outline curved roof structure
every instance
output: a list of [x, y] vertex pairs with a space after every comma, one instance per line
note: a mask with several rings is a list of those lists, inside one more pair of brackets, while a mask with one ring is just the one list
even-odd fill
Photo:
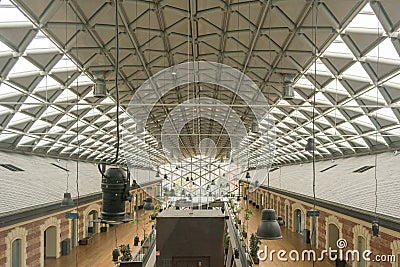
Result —
[[[54, 1], [2, 0], [0, 6], [0, 147], [5, 150], [94, 161], [112, 160], [117, 140], [116, 113], [120, 112], [120, 123], [130, 117], [126, 110], [136, 90], [148, 79], [165, 68], [189, 61], [201, 61], [216, 62], [233, 67], [251, 78], [268, 101], [271, 119], [275, 122], [275, 155], [273, 163], [279, 165], [310, 161], [313, 155], [304, 149], [307, 139], [315, 133], [316, 159], [332, 158], [395, 149], [399, 147], [400, 133], [400, 14], [400, 2], [396, 0], [374, 1], [349, 0], [345, 1], [327, 0], [314, 5], [314, 1], [298, 0], [294, 6], [292, 1], [253, 1], [231, 0], [222, 1], [130, 0], [118, 2], [119, 66], [119, 97], [121, 108], [116, 108], [115, 73], [115, 35], [114, 1]], [[247, 129], [251, 129], [254, 115], [244, 101], [233, 92], [214, 84], [196, 83], [178, 86], [161, 97], [152, 109], [139, 145], [132, 153], [148, 150], [152, 161], [161, 164], [166, 162], [162, 151], [157, 145], [157, 137], [169, 113], [180, 103], [200, 97], [213, 98], [228, 106], [238, 114]], [[193, 120], [179, 132], [181, 143], [187, 150], [187, 157], [196, 155], [202, 138], [211, 139], [215, 144], [219, 156], [226, 154], [229, 141], [221, 125], [211, 118]], [[103, 98], [94, 97], [92, 87], [100, 71], [109, 93]], [[282, 98], [283, 85], [288, 78], [293, 82], [294, 98], [287, 100]], [[216, 113], [217, 106], [202, 109], [209, 117]], [[121, 132], [128, 131], [121, 126]]]

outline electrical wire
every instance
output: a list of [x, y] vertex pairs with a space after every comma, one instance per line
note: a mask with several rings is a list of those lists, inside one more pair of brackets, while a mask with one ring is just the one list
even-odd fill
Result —
[[119, 95], [118, 81], [119, 75], [118, 70], [119, 72], [119, 19], [119, 15], [118, 0], [115, 0], [115, 42], [116, 46], [115, 50], [115, 80], [116, 102], [117, 106], [116, 119], [117, 142], [116, 149], [115, 158], [112, 164], [116, 164], [117, 163], [119, 158], [120, 140], [120, 133], [119, 112], [119, 108], [120, 104]]
[[[315, 151], [316, 147], [315, 134], [315, 111], [316, 97], [317, 89], [316, 91], [317, 83], [317, 61], [318, 47], [317, 40], [318, 18], [318, 0], [314, 0], [312, 11], [313, 21], [315, 17], [315, 24], [313, 28], [314, 50], [314, 91], [313, 98], [312, 121], [312, 136], [313, 140], [312, 155], [312, 180], [313, 202], [313, 210], [316, 211], [316, 168]], [[312, 238], [313, 240], [316, 236], [316, 219], [315, 215], [312, 219]], [[311, 241], [311, 246], [315, 248], [315, 244], [314, 240]], [[312, 261], [312, 266], [315, 266], [315, 260]], [[315, 12], [314, 10], [315, 7]]]

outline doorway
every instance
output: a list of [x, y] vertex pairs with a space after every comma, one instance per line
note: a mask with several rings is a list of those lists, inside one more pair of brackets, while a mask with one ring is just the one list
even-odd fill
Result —
[[90, 211], [87, 217], [87, 230], [86, 228], [87, 233], [86, 236], [90, 236], [96, 233], [98, 233], [98, 223], [95, 223], [94, 220], [96, 220], [98, 217], [98, 212], [95, 210], [91, 210], [93, 211]]
[[57, 231], [55, 226], [49, 226], [44, 232], [44, 257], [47, 258], [55, 258], [57, 257], [57, 253], [56, 249], [57, 245]]
[[173, 257], [172, 260], [172, 266], [175, 267], [210, 267], [210, 257]]
[[304, 216], [301, 210], [300, 209], [296, 209], [294, 212], [294, 228], [295, 232], [302, 234], [302, 233], [304, 229]]
[[328, 227], [328, 249], [329, 247], [335, 250], [337, 250], [337, 240], [339, 240], [339, 229], [336, 225], [331, 223]]
[[[358, 236], [358, 240], [357, 249], [359, 253], [359, 255], [363, 255], [363, 254], [366, 250], [366, 239], [364, 237], [360, 236]], [[365, 261], [364, 257], [360, 256], [360, 261], [358, 263], [357, 267], [366, 267], [366, 259]]]
[[77, 219], [73, 219], [71, 222], [71, 246], [73, 247], [77, 246]]

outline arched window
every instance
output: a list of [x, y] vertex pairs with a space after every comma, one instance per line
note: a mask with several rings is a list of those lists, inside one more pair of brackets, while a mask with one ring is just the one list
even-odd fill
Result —
[[353, 239], [354, 249], [358, 251], [360, 256], [360, 261], [354, 266], [361, 267], [366, 267], [368, 266], [367, 262], [363, 259], [362, 255], [366, 250], [370, 250], [370, 245], [371, 235], [369, 231], [366, 227], [360, 225], [356, 225], [353, 229], [353, 235], [354, 233]]
[[28, 232], [25, 228], [21, 227], [16, 227], [8, 233], [5, 239], [6, 249], [5, 253], [6, 257], [5, 267], [19, 267], [26, 266], [26, 250], [27, 244], [26, 239]]
[[11, 249], [11, 266], [14, 267], [22, 267], [22, 240], [20, 239], [16, 239], [12, 242]]

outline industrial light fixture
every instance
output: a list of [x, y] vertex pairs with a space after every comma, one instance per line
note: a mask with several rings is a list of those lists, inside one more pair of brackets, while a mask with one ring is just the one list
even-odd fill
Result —
[[149, 197], [144, 201], [143, 209], [146, 210], [154, 210], [154, 204], [152, 203], [152, 199], [153, 198]]
[[245, 178], [248, 179], [252, 178], [251, 177], [249, 171], [247, 171]]
[[123, 168], [110, 168], [105, 171], [105, 164], [100, 164], [99, 169], [102, 175], [102, 179], [101, 188], [103, 193], [102, 200], [102, 212], [101, 212], [103, 220], [114, 221], [123, 220], [126, 214], [125, 209], [125, 201], [132, 199], [132, 195], [130, 192], [130, 175], [129, 170], [127, 174]]
[[61, 203], [61, 206], [74, 206], [74, 203], [71, 196], [71, 193], [67, 192], [65, 192], [64, 195], [63, 199]]
[[315, 150], [315, 139], [311, 137], [307, 140], [307, 143], [305, 147], [305, 150], [309, 152], [313, 152], [311, 151]]
[[275, 211], [272, 209], [264, 209], [262, 212], [262, 218], [258, 226], [256, 235], [258, 239], [273, 240], [281, 239], [282, 237], [280, 226], [277, 221], [276, 218]]
[[134, 246], [138, 246], [140, 240], [138, 235], [137, 234], [134, 238]]
[[285, 100], [290, 100], [294, 98], [294, 91], [293, 87], [294, 79], [295, 76], [292, 74], [285, 74], [284, 77], [283, 89], [282, 94], [282, 98]]
[[66, 181], [66, 191], [64, 192], [63, 199], [61, 203], [61, 206], [73, 206], [74, 204], [73, 199], [72, 201], [71, 193], [68, 192], [69, 182], [69, 171], [66, 167], [67, 176]]
[[168, 177], [167, 174], [164, 174], [164, 179], [166, 179], [167, 181]]
[[251, 132], [254, 133], [258, 133], [259, 131], [259, 125], [257, 120], [253, 120], [251, 128]]
[[159, 170], [158, 172], [157, 170], [155, 177], [155, 178], [159, 178], [160, 176]]
[[215, 185], [215, 180], [212, 180], [211, 183], [211, 185], [215, 186], [216, 184]]
[[190, 180], [188, 176], [186, 179], [186, 182], [189, 182]]
[[119, 254], [120, 256], [118, 248], [114, 248], [112, 252], [112, 260], [113, 262], [117, 262], [118, 260]]
[[375, 237], [379, 237], [379, 225], [378, 221], [373, 221], [372, 224], [372, 235]]
[[102, 98], [106, 97], [107, 94], [107, 90], [105, 82], [104, 73], [103, 71], [94, 71], [93, 74], [95, 81], [94, 85], [92, 86], [93, 92], [94, 97]]

